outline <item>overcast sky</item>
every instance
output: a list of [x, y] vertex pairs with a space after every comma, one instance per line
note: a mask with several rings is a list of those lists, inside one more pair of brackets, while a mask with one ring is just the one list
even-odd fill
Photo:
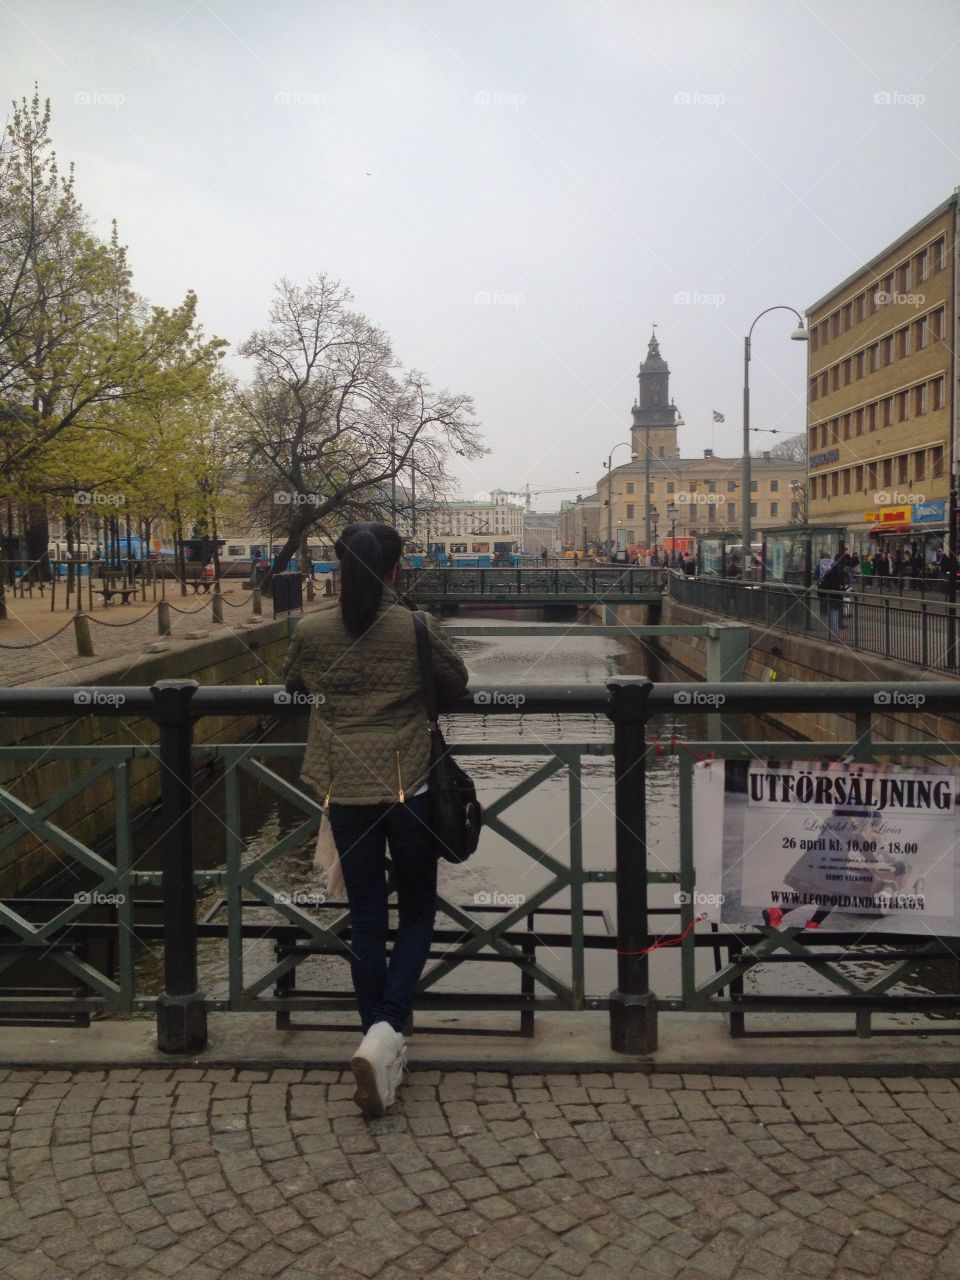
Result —
[[[325, 271], [351, 287], [359, 307], [391, 334], [399, 359], [425, 371], [435, 384], [473, 395], [491, 455], [457, 472], [465, 495], [495, 487], [594, 486], [609, 448], [628, 437], [637, 368], [655, 321], [685, 425], [681, 450], [739, 453], [743, 335], [758, 311], [780, 302], [802, 310], [943, 200], [960, 182], [960, 6], [953, 0], [706, 0], [702, 3], [636, 0], [318, 0], [275, 5], [249, 0], [3, 0], [0, 10], [0, 80], [6, 100], [39, 91], [52, 99], [57, 156], [76, 165], [79, 198], [105, 235], [116, 217], [142, 294], [168, 307], [195, 288], [205, 329], [236, 344], [265, 319], [274, 280]], [[755, 329], [751, 380], [753, 425], [803, 430], [806, 346], [789, 341], [792, 317], [774, 312]], [[540, 510], [556, 509], [561, 494], [538, 499]], [[754, 436], [756, 449], [783, 437]]]

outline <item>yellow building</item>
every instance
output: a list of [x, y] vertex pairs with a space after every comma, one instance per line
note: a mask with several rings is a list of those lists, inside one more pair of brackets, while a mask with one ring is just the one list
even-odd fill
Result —
[[[682, 458], [677, 441], [679, 414], [669, 395], [669, 367], [663, 358], [654, 333], [639, 372], [639, 395], [632, 411], [631, 441], [632, 461], [616, 467], [598, 483], [594, 501], [600, 500], [598, 539], [616, 550], [618, 546], [661, 546], [673, 539], [721, 535], [734, 542], [741, 534], [741, 457], [720, 457], [710, 450], [695, 458]], [[751, 522], [758, 542], [766, 528], [779, 527], [802, 518], [805, 465], [764, 453], [751, 459]], [[649, 540], [646, 536], [648, 488], [650, 513]]]
[[851, 548], [865, 548], [884, 535], [901, 537], [907, 544], [940, 541], [946, 528], [957, 408], [957, 239], [958, 197], [956, 193], [806, 311], [810, 331], [808, 377], [809, 512], [811, 522], [843, 527]]

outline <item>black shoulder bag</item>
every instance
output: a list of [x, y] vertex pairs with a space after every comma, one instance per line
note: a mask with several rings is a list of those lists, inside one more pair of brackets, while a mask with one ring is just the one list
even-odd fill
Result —
[[426, 618], [422, 611], [415, 611], [413, 617], [431, 742], [428, 793], [430, 797], [431, 825], [437, 839], [439, 856], [457, 864], [464, 861], [477, 849], [482, 821], [482, 812], [474, 783], [449, 751], [438, 723], [438, 703], [432, 666], [430, 637]]

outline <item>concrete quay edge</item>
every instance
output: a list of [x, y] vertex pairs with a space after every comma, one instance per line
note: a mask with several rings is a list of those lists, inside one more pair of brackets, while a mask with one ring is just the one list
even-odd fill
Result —
[[[539, 1013], [533, 1039], [508, 1033], [519, 1022], [502, 1014], [438, 1016], [424, 1026], [444, 1024], [442, 1033], [415, 1029], [408, 1046], [408, 1069], [450, 1072], [499, 1071], [520, 1074], [557, 1074], [593, 1072], [692, 1073], [725, 1076], [815, 1077], [828, 1075], [892, 1077], [960, 1077], [960, 1039], [932, 1032], [920, 1035], [878, 1034], [863, 1040], [850, 1035], [730, 1038], [724, 1017], [714, 1014], [668, 1014], [660, 1016], [660, 1046], [649, 1056], [621, 1055], [610, 1048], [607, 1014], [602, 1012]], [[179, 1067], [345, 1069], [360, 1037], [360, 1030], [275, 1030], [271, 1013], [212, 1013], [208, 1018], [209, 1048], [196, 1055], [169, 1055], [158, 1050], [153, 1017], [96, 1021], [87, 1028], [6, 1025], [0, 1041], [0, 1068], [82, 1070], [118, 1068], [175, 1069]], [[467, 1026], [482, 1030], [482, 1034], [468, 1033]]]

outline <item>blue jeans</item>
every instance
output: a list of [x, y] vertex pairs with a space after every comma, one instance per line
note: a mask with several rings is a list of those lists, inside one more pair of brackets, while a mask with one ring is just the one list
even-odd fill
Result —
[[[401, 803], [370, 805], [329, 805], [331, 829], [339, 853], [351, 916], [351, 972], [364, 1033], [377, 1021], [387, 1021], [396, 1031], [402, 1031], [412, 1010], [414, 990], [426, 964], [433, 935], [436, 905], [437, 873], [436, 841], [429, 829], [429, 795], [425, 793]], [[388, 842], [398, 899], [398, 928], [388, 965], [386, 951], [388, 920], [388, 903], [385, 873], [385, 853]]]

